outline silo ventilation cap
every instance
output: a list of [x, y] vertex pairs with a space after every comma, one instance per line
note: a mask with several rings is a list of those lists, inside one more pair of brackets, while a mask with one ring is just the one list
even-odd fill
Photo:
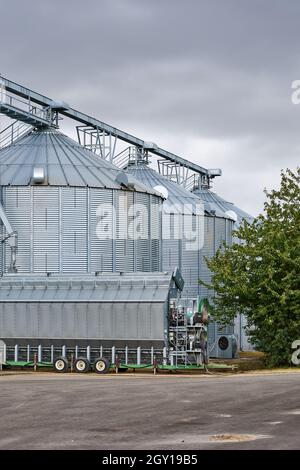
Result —
[[125, 172], [121, 172], [117, 175], [116, 180], [116, 181], [121, 185], [129, 189], [135, 189], [135, 180], [131, 177], [133, 176], [123, 173]]
[[45, 179], [45, 172], [43, 167], [35, 167], [33, 168], [33, 172], [32, 179], [33, 183], [38, 184], [44, 183]]
[[238, 217], [235, 211], [231, 210], [228, 210], [224, 213], [228, 216], [235, 222], [237, 222], [238, 218]]

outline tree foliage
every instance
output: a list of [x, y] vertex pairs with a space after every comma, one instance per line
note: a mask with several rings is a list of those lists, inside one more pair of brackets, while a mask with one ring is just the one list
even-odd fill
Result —
[[200, 280], [201, 284], [205, 285], [214, 291], [214, 302], [213, 311], [214, 317], [223, 323], [231, 323], [239, 313], [244, 313], [247, 318], [248, 327], [247, 331], [253, 344], [260, 350], [266, 352], [269, 366], [288, 364], [291, 358], [291, 344], [293, 340], [300, 339], [300, 167], [294, 172], [288, 169], [281, 172], [281, 184], [279, 190], [265, 191], [266, 197], [263, 213], [256, 218], [252, 224], [246, 222], [235, 232], [235, 236], [242, 242], [229, 246], [224, 244], [212, 259], [207, 259], [207, 264], [212, 273], [211, 281], [209, 285]]

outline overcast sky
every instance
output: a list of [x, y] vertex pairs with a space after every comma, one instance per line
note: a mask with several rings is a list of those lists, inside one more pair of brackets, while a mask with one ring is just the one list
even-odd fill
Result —
[[160, 146], [209, 168], [222, 168], [223, 176], [215, 180], [214, 190], [221, 195], [254, 215], [262, 210], [264, 198], [263, 189], [278, 185], [282, 168], [299, 166], [300, 138], [300, 106], [291, 103], [291, 82], [300, 78], [300, 2], [296, 0], [53, 0], [0, 1], [1, 26], [0, 31], [0, 72], [3, 76], [56, 99], [62, 99], [74, 107], [146, 140], [154, 141]]

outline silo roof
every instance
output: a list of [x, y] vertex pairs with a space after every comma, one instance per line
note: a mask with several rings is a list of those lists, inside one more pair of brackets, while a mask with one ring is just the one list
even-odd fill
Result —
[[235, 213], [237, 217], [237, 223], [239, 226], [244, 219], [251, 223], [254, 218], [249, 214], [241, 209], [231, 202], [227, 201], [217, 194], [208, 189], [204, 188], [200, 189], [197, 188], [193, 193], [200, 197], [212, 210], [221, 210], [226, 213], [226, 212], [231, 211]]
[[168, 190], [168, 197], [164, 204], [172, 205], [175, 204], [191, 204], [193, 208], [200, 200], [204, 206], [204, 210], [207, 214], [225, 218], [230, 218], [223, 209], [214, 207], [213, 212], [210, 206], [205, 199], [203, 199], [198, 195], [187, 190], [183, 187], [160, 174], [150, 167], [145, 162], [128, 166], [128, 171], [137, 179], [143, 182], [143, 183], [151, 188], [162, 186]]
[[[89, 187], [116, 189], [123, 189], [126, 184], [126, 173], [109, 162], [85, 148], [69, 137], [54, 129], [45, 129], [41, 130], [33, 130], [18, 139], [12, 144], [0, 150], [0, 185], [7, 186], [25, 186], [33, 184], [33, 173], [35, 168], [43, 168], [45, 175], [44, 185], [62, 186]], [[139, 181], [133, 178], [130, 182], [130, 189], [136, 191], [159, 195], [157, 191], [144, 185]]]

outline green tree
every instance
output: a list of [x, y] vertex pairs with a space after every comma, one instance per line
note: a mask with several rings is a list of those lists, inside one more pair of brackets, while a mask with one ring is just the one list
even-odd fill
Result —
[[239, 313], [244, 313], [247, 318], [248, 327], [247, 331], [253, 344], [260, 350], [266, 353], [267, 361], [270, 366], [289, 364], [291, 359], [291, 344], [293, 340], [300, 339], [300, 167], [294, 172], [288, 169], [281, 172], [281, 182], [280, 189], [269, 192], [265, 190], [266, 200], [263, 213], [256, 218], [252, 224], [244, 222], [234, 234], [242, 243], [235, 243], [230, 246], [224, 244], [217, 252], [213, 258], [205, 260], [212, 273], [210, 285], [200, 280], [199, 282], [214, 291], [213, 316], [223, 324], [231, 323]]

